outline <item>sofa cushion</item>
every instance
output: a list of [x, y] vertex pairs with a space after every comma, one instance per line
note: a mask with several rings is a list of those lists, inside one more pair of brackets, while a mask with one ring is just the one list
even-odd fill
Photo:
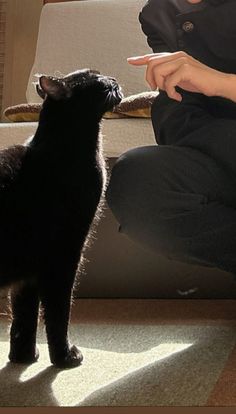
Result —
[[103, 116], [106, 118], [128, 117], [143, 118], [151, 118], [151, 106], [153, 102], [159, 93], [158, 91], [147, 91], [137, 94], [136, 94], [123, 98], [119, 105], [114, 108], [113, 112], [108, 112]]
[[[158, 94], [158, 91], [151, 91], [132, 95], [128, 97], [123, 98], [119, 105], [116, 106], [112, 112], [105, 112], [104, 118], [110, 119], [111, 118], [123, 118], [127, 117], [146, 118], [150, 118], [151, 114], [151, 106], [154, 100]], [[37, 122], [39, 119], [39, 114], [43, 105], [39, 103], [33, 104], [21, 104], [9, 107], [4, 111], [4, 115], [12, 122]]]
[[35, 104], [31, 103], [33, 104], [21, 104], [13, 106], [6, 108], [4, 112], [4, 116], [13, 122], [37, 122], [39, 119], [39, 115], [42, 105], [43, 104]]

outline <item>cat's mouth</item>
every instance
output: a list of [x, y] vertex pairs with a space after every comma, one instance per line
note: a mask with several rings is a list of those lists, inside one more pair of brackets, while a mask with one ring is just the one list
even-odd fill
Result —
[[107, 110], [111, 110], [120, 103], [123, 97], [123, 95], [122, 90], [120, 86], [117, 82], [115, 78], [109, 77], [107, 77], [109, 84], [106, 90], [107, 94], [106, 98]]

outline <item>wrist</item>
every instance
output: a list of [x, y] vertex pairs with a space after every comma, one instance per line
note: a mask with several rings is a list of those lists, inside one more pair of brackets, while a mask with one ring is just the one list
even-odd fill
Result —
[[224, 98], [229, 99], [235, 102], [236, 102], [236, 76], [235, 74], [221, 73], [221, 77], [219, 79], [216, 95]]

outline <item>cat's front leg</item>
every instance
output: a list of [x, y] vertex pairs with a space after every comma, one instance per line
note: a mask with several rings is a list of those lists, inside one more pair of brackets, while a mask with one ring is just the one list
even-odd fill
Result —
[[38, 319], [39, 297], [37, 285], [32, 282], [23, 282], [17, 286], [12, 287], [11, 292], [12, 323], [10, 333], [10, 349], [9, 358], [11, 362], [18, 363], [32, 363], [37, 361], [39, 354], [36, 344], [36, 335]]
[[83, 359], [82, 353], [75, 345], [71, 345], [68, 338], [68, 326], [70, 317], [71, 299], [73, 285], [75, 276], [75, 272], [71, 271], [62, 271], [62, 269], [58, 269], [53, 272], [51, 272], [45, 275], [41, 281], [40, 288], [40, 296], [44, 312], [44, 317], [48, 342], [50, 359], [53, 364], [60, 368], [72, 368], [80, 365]]

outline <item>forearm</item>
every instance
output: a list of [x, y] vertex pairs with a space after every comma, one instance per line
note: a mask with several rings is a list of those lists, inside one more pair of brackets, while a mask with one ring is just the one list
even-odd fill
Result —
[[219, 89], [217, 92], [217, 96], [218, 96], [231, 100], [236, 103], [236, 75], [234, 74], [230, 74], [222, 73], [222, 78], [220, 82], [219, 83]]

